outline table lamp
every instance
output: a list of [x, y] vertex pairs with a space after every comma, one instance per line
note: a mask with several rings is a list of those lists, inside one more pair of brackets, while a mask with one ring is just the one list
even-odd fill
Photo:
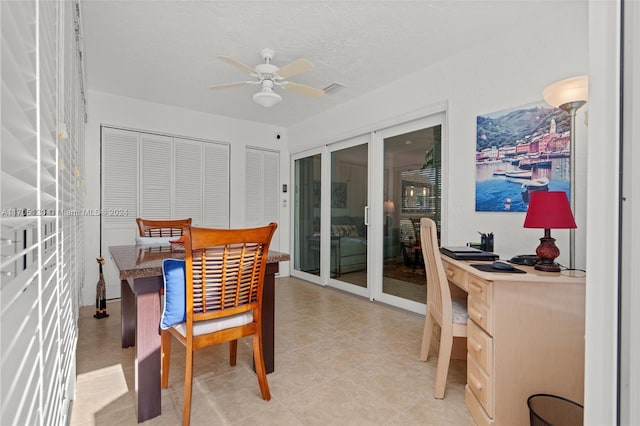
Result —
[[555, 244], [555, 239], [550, 236], [550, 229], [574, 229], [577, 227], [565, 192], [561, 191], [538, 191], [532, 193], [523, 227], [526, 228], [540, 228], [544, 229], [544, 237], [540, 238], [540, 244], [536, 250], [536, 254], [541, 260], [535, 265], [535, 269], [547, 272], [560, 272], [560, 267], [555, 261], [561, 252]]

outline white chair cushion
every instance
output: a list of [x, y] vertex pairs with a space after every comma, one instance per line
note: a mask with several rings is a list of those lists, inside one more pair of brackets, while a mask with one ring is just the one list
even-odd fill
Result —
[[176, 240], [180, 237], [179, 236], [163, 237], [146, 237], [136, 236], [136, 245], [154, 246], [159, 245], [168, 245], [171, 241]]
[[457, 324], [466, 324], [469, 318], [467, 310], [467, 302], [466, 298], [452, 298], [453, 316], [453, 322]]
[[[253, 311], [249, 311], [243, 313], [228, 317], [197, 322], [194, 326], [193, 334], [196, 336], [216, 332], [222, 330], [245, 325], [253, 322]], [[178, 331], [181, 335], [186, 336], [186, 323], [181, 323], [173, 326], [174, 329]]]

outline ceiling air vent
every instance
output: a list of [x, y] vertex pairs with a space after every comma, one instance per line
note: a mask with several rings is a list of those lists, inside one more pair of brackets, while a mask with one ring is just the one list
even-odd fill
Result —
[[344, 85], [337, 82], [335, 82], [329, 85], [324, 88], [323, 89], [326, 95], [327, 94], [333, 94], [333, 93], [342, 89], [345, 87]]

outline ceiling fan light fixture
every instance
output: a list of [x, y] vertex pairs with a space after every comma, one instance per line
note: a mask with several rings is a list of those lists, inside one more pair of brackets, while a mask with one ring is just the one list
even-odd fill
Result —
[[291, 77], [307, 71], [313, 68], [313, 64], [306, 59], [302, 58], [293, 61], [281, 67], [276, 66], [271, 63], [275, 53], [272, 49], [263, 49], [261, 52], [262, 57], [265, 62], [260, 64], [253, 68], [246, 65], [228, 56], [219, 56], [218, 58], [227, 63], [248, 73], [257, 80], [250, 81], [240, 81], [220, 85], [210, 86], [209, 89], [222, 89], [251, 84], [262, 84], [262, 90], [253, 96], [254, 102], [264, 107], [268, 108], [282, 101], [282, 97], [277, 93], [273, 91], [274, 85], [278, 87], [312, 97], [318, 98], [326, 95], [324, 90], [289, 81], [286, 80]]
[[278, 94], [274, 92], [269, 88], [264, 87], [263, 90], [253, 95], [253, 101], [258, 104], [264, 107], [268, 108], [278, 103], [282, 100], [282, 97]]

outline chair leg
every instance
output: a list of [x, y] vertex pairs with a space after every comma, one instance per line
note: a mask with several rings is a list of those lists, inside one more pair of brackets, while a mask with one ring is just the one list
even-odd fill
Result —
[[427, 361], [429, 356], [431, 340], [433, 334], [435, 322], [431, 314], [427, 312], [424, 326], [421, 346], [420, 359], [422, 361]]
[[161, 331], [161, 357], [162, 361], [161, 384], [161, 388], [167, 388], [168, 386], [169, 370], [170, 366], [171, 344], [172, 337], [169, 331]]
[[258, 333], [253, 336], [253, 350], [255, 369], [263, 399], [269, 401], [271, 398], [268, 382], [267, 379], [262, 346], [262, 341], [260, 333]]
[[440, 346], [438, 355], [436, 377], [435, 384], [434, 397], [437, 399], [443, 399], [445, 391], [446, 383], [452, 348], [453, 341], [453, 337], [450, 329], [449, 331], [441, 330]]
[[183, 413], [183, 426], [188, 426], [190, 423], [190, 416], [192, 393], [193, 369], [193, 349], [189, 344], [186, 349], [185, 372], [184, 404]]
[[238, 342], [237, 340], [233, 340], [229, 342], [230, 364], [231, 366], [235, 366], [237, 361], [237, 346]]

